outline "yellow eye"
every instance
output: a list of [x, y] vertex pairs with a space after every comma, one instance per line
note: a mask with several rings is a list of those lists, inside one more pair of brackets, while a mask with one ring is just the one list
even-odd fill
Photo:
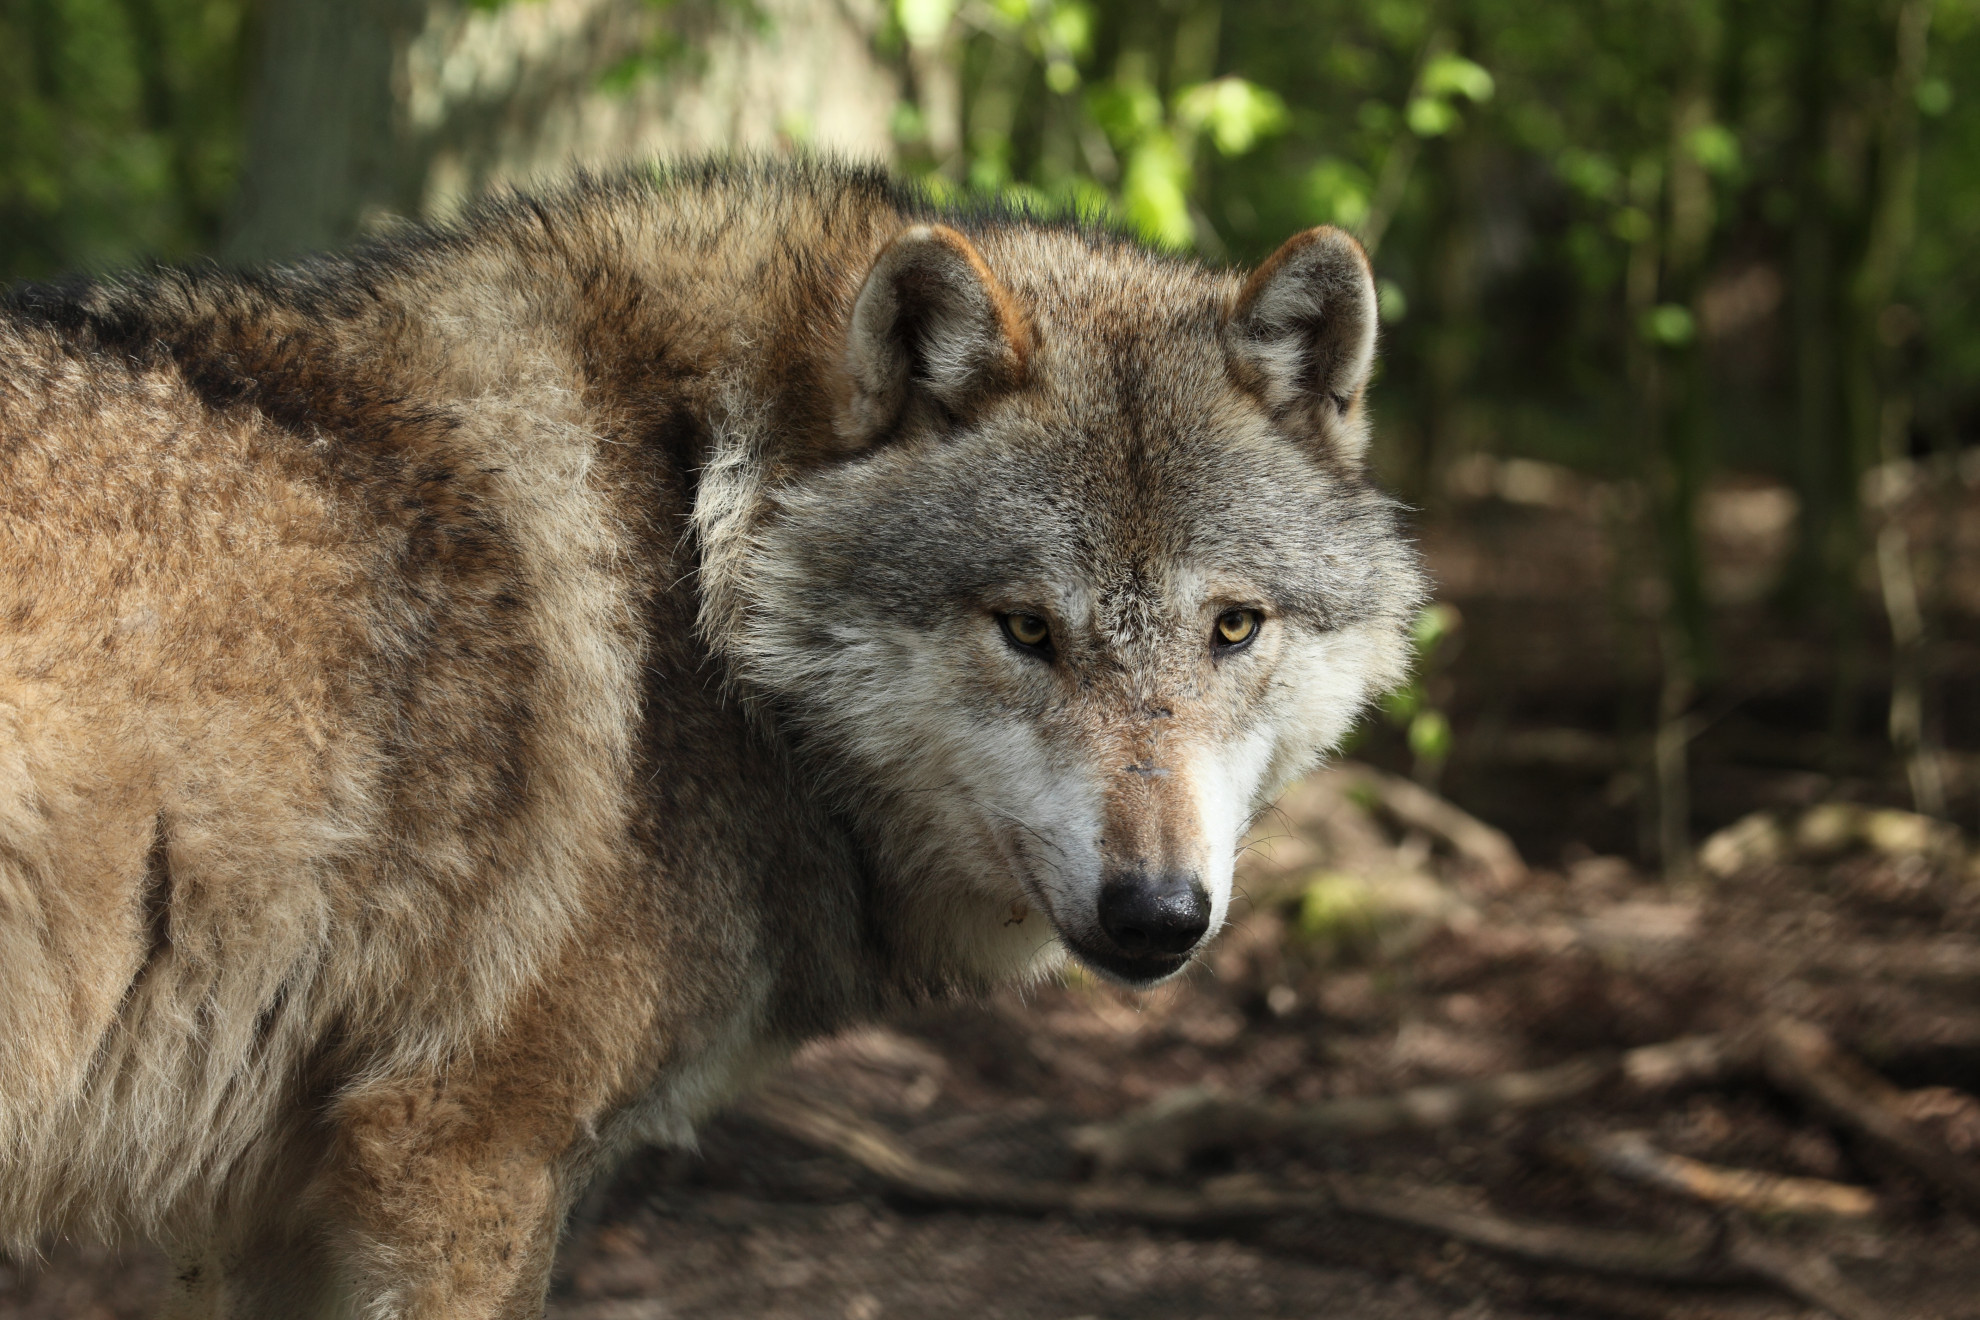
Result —
[[1260, 620], [1259, 612], [1251, 609], [1230, 609], [1218, 616], [1216, 628], [1216, 641], [1224, 646], [1237, 646], [1249, 641], [1256, 633]]
[[1003, 627], [1012, 640], [1025, 647], [1043, 647], [1049, 640], [1049, 626], [1043, 618], [1029, 613], [1012, 613], [1001, 616]]

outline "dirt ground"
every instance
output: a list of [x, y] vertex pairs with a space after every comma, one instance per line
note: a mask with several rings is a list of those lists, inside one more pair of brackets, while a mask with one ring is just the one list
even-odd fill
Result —
[[[1416, 791], [1399, 735], [1379, 729], [1348, 764], [1297, 787], [1261, 825], [1240, 869], [1245, 901], [1217, 946], [1179, 983], [1133, 998], [1082, 978], [869, 1027], [809, 1047], [773, 1090], [787, 1105], [747, 1105], [708, 1126], [698, 1151], [639, 1154], [581, 1206], [561, 1261], [550, 1313], [561, 1320], [764, 1317], [1194, 1318], [1199, 1317], [1858, 1317], [1980, 1318], [1980, 875], [1968, 833], [1908, 815], [1904, 776], [1879, 745], [1875, 640], [1859, 657], [1864, 713], [1836, 728], [1824, 648], [1769, 620], [1759, 604], [1781, 555], [1777, 504], [1736, 485], [1719, 494], [1711, 544], [1728, 666], [1704, 698], [1691, 759], [1698, 866], [1670, 880], [1646, 864], [1649, 678], [1628, 608], [1632, 579], [1605, 529], [1602, 492], [1559, 474], [1472, 470], [1461, 500], [1427, 530], [1431, 563], [1465, 620], [1455, 645], [1433, 659], [1429, 692], [1457, 728], [1437, 796]], [[1975, 735], [1951, 696], [1980, 673], [1980, 513], [1964, 505], [1938, 528], [1939, 691], [1954, 817], [1971, 821]], [[0, 1263], [0, 1320], [143, 1316], [156, 1305], [164, 1272], [155, 1257], [52, 1244], [43, 1264]], [[790, 1109], [845, 1117], [843, 1141], [789, 1121]]]

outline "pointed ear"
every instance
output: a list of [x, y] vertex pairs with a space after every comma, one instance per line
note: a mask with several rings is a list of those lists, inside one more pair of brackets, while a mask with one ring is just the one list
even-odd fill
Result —
[[877, 257], [855, 301], [844, 356], [852, 394], [840, 428], [849, 445], [871, 444], [893, 429], [912, 406], [929, 406], [951, 416], [963, 415], [989, 395], [1017, 385], [1024, 376], [1030, 344], [1029, 326], [967, 237], [944, 225], [919, 225], [901, 232]]
[[1377, 321], [1377, 299], [1370, 263], [1359, 242], [1338, 228], [1320, 227], [1292, 236], [1251, 276], [1238, 296], [1224, 328], [1225, 347], [1235, 374], [1277, 417], [1313, 436], [1329, 453], [1359, 467], [1367, 442], [1361, 411], [1362, 394], [1373, 363]]

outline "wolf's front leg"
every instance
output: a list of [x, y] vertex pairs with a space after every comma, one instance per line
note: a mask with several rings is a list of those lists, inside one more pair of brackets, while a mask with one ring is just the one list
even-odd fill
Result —
[[538, 1097], [523, 1098], [513, 1086], [437, 1077], [370, 1084], [338, 1104], [339, 1139], [326, 1189], [353, 1312], [364, 1320], [533, 1320], [542, 1314], [558, 1231], [571, 1195], [562, 1159], [576, 1125], [551, 1116]]

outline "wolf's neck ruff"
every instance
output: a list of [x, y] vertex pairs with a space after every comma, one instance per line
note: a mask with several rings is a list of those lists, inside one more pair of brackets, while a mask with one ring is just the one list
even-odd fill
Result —
[[673, 1139], [791, 1044], [908, 998], [1042, 974], [1066, 954], [1135, 985], [1176, 973], [1226, 918], [1233, 851], [1249, 817], [1338, 738], [1366, 700], [1399, 677], [1420, 577], [1391, 505], [1362, 475], [1375, 304], [1365, 259], [1332, 230], [1298, 236], [1247, 280], [1149, 253], [1116, 235], [994, 212], [946, 214], [866, 171], [712, 165], [496, 204], [461, 225], [270, 273], [167, 272], [122, 284], [17, 291], [0, 306], [0, 1036], [0, 1156], [0, 1233], [132, 1229], [182, 1247], [201, 1304], [241, 1313], [490, 1316], [534, 1313], [562, 1211], [589, 1172], [643, 1129]]

